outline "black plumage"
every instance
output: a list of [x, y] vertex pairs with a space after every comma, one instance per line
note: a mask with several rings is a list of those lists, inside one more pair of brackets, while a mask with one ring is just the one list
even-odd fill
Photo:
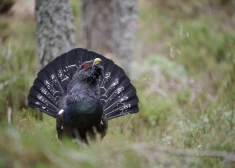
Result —
[[136, 94], [136, 90], [123, 70], [112, 61], [99, 54], [83, 49], [77, 48], [79, 49], [74, 49], [58, 57], [43, 68], [38, 74], [31, 89], [28, 98], [28, 104], [30, 107], [41, 111], [56, 118], [56, 126], [58, 137], [68, 136], [75, 137], [87, 142], [86, 134], [94, 135], [97, 131], [103, 138], [105, 135], [107, 130], [108, 124], [107, 120], [122, 116], [129, 114], [137, 113], [139, 109], [138, 104], [139, 100]]

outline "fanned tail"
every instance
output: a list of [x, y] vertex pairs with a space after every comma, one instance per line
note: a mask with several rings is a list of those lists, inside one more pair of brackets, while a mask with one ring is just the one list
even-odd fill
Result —
[[103, 106], [104, 111], [108, 119], [110, 119], [129, 114], [136, 113], [139, 111], [138, 104], [139, 101], [137, 96], [135, 87], [133, 86], [123, 70], [119, 66], [115, 65], [112, 61], [99, 54], [89, 51], [85, 49], [77, 48], [79, 49], [74, 49], [58, 57], [42, 69], [38, 74], [30, 91], [28, 99], [28, 105], [33, 108], [41, 111], [54, 117], [56, 116], [61, 108], [64, 108], [63, 101], [63, 97], [65, 97], [67, 92], [67, 86], [74, 74], [78, 68], [83, 62], [97, 58], [99, 58], [102, 60], [101, 64], [104, 68], [104, 73], [100, 80], [100, 86], [101, 102]]

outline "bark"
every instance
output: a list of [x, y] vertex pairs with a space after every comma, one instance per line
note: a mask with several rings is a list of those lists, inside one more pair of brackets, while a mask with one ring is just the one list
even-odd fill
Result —
[[130, 65], [132, 58], [135, 45], [136, 32], [138, 16], [137, 0], [82, 0], [83, 29], [87, 47], [98, 52], [106, 55], [109, 54], [117, 57], [121, 65], [126, 71], [130, 72]]
[[45, 67], [44, 66], [56, 57], [68, 51], [74, 47], [75, 41], [75, 34], [74, 29], [72, 12], [69, 4], [69, 0], [36, 0], [35, 8], [37, 32], [38, 55], [39, 57], [39, 68]]

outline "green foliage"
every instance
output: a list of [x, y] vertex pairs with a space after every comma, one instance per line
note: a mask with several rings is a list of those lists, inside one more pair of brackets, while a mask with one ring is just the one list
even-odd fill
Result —
[[168, 77], [172, 78], [180, 76], [186, 76], [187, 73], [186, 72], [183, 66], [174, 62], [169, 59], [165, 57], [159, 56], [149, 56], [145, 61], [146, 67], [153, 66], [157, 66], [157, 67], [163, 74], [168, 76]]
[[70, 0], [70, 6], [71, 6], [74, 17], [77, 17], [75, 18], [80, 17], [80, 14], [81, 2], [76, 0]]
[[3, 18], [1, 18], [0, 21], [0, 31], [1, 29], [0, 34], [0, 45], [3, 41], [4, 43], [10, 35], [9, 29], [7, 28], [9, 28], [9, 24], [7, 20]]
[[[21, 22], [16, 21], [7, 28], [11, 31], [11, 36], [5, 41], [1, 47], [0, 59], [1, 61], [0, 67], [1, 71], [0, 82], [1, 86], [0, 93], [1, 94], [0, 101], [0, 112], [6, 112], [8, 107], [10, 107], [15, 111], [27, 107], [27, 101], [28, 91], [32, 82], [34, 76], [37, 69], [35, 45], [34, 38], [32, 30], [29, 26], [25, 25]], [[0, 117], [4, 117], [6, 115], [0, 115]], [[13, 38], [17, 35], [17, 39]], [[14, 28], [19, 26], [19, 28], [17, 29]], [[24, 35], [27, 34], [27, 36]]]
[[[183, 23], [179, 28], [179, 32], [175, 32], [179, 34], [178, 40], [175, 42], [175, 46], [179, 49], [180, 53], [179, 58], [181, 62], [188, 61], [184, 63], [186, 64], [187, 69], [191, 70], [197, 68], [204, 71], [207, 67], [212, 68], [208, 70], [214, 70], [213, 64], [221, 63], [228, 64], [233, 58], [232, 52], [233, 53], [235, 52], [234, 47], [230, 47], [232, 42], [235, 40], [235, 34], [227, 32], [221, 33], [218, 27], [209, 28], [207, 23], [211, 24], [215, 24], [213, 22], [211, 23], [205, 19], [205, 23], [199, 22], [201, 23], [195, 22]], [[193, 49], [196, 53], [191, 53]], [[186, 57], [190, 57], [191, 58], [186, 60]], [[220, 66], [220, 64], [217, 65]]]

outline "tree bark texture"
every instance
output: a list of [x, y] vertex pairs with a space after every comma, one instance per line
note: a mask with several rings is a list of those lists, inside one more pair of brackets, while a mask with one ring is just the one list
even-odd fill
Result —
[[109, 54], [115, 56], [118, 60], [123, 68], [128, 72], [130, 71], [130, 63], [132, 58], [133, 52], [135, 45], [136, 34], [138, 15], [138, 0], [82, 0], [83, 29], [86, 42], [88, 48], [100, 53], [105, 54]]
[[69, 4], [69, 0], [36, 0], [35, 7], [36, 20], [37, 34], [38, 53], [39, 61], [39, 68], [45, 67], [44, 66], [56, 57], [68, 51], [74, 47], [75, 43], [75, 35], [73, 21], [73, 17], [71, 9]]

